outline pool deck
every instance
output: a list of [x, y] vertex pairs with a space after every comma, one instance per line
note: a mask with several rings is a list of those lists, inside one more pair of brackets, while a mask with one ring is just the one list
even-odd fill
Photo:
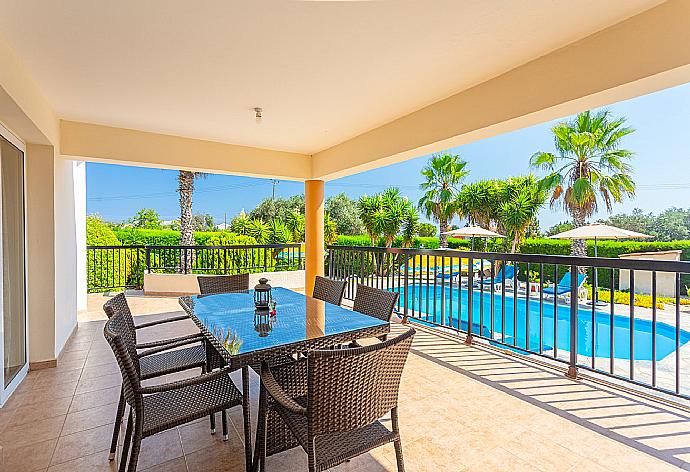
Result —
[[[569, 380], [560, 369], [554, 369], [478, 346], [466, 346], [462, 339], [419, 326], [403, 377], [400, 396], [401, 432], [407, 471], [609, 471], [690, 469], [690, 412], [635, 393], [618, 390], [591, 380]], [[32, 372], [0, 413], [1, 471], [115, 471], [115, 464], [106, 460], [121, 377], [102, 334], [103, 315], [99, 308], [107, 298], [102, 295], [89, 296], [89, 310], [81, 318], [77, 332], [67, 346], [57, 368]], [[239, 471], [243, 470], [241, 410], [230, 410], [231, 439], [226, 443], [209, 434], [206, 419], [143, 440], [140, 471]], [[385, 446], [331, 470], [346, 471], [395, 471], [393, 446]], [[143, 321], [180, 312], [175, 298], [130, 297], [132, 311]], [[283, 471], [306, 470], [306, 457], [301, 450], [295, 449], [270, 458], [266, 470]], [[148, 336], [157, 337], [185, 333], [195, 328], [190, 322], [179, 322]], [[255, 403], [259, 378], [252, 374], [251, 392]], [[396, 323], [394, 331], [405, 329]]]

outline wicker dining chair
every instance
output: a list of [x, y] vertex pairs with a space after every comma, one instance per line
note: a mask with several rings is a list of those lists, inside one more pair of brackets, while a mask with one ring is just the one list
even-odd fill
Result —
[[320, 276], [316, 276], [312, 297], [332, 304], [339, 305], [341, 304], [346, 285], [346, 281], [339, 281]]
[[[319, 350], [310, 352], [307, 358], [272, 368], [262, 363], [259, 415], [259, 435], [257, 441], [261, 471], [265, 470], [266, 457], [300, 445], [308, 454], [308, 472], [323, 471], [390, 442], [394, 442], [398, 472], [404, 472], [404, 465], [398, 419], [398, 392], [403, 369], [415, 332], [412, 328], [401, 335], [382, 343], [351, 349]], [[378, 419], [391, 412], [391, 429], [386, 428]]]
[[249, 273], [244, 274], [211, 276], [197, 276], [197, 279], [201, 295], [225, 293], [247, 290], [249, 289]]
[[124, 397], [130, 408], [120, 464], [120, 472], [135, 472], [142, 439], [155, 434], [218, 412], [222, 412], [224, 439], [228, 434], [226, 409], [242, 404], [242, 394], [229, 377], [230, 369], [224, 369], [183, 380], [153, 386], [141, 387], [141, 365], [134, 337], [124, 314], [116, 314], [107, 321], [104, 328], [104, 334], [114, 353], [122, 375]]
[[[353, 306], [353, 310], [360, 313], [380, 319], [384, 321], [390, 322], [399, 296], [399, 292], [394, 292], [382, 290], [361, 284], [358, 284]], [[378, 338], [384, 342], [388, 337], [384, 335]]]
[[[121, 316], [128, 329], [135, 346], [135, 354], [141, 380], [145, 380], [169, 374], [200, 367], [204, 372], [207, 362], [206, 351], [201, 333], [198, 333], [180, 337], [159, 340], [147, 343], [137, 343], [137, 330], [175, 321], [188, 319], [188, 316], [177, 316], [136, 325], [133, 318], [124, 293], [120, 293], [105, 303], [103, 308], [109, 320], [115, 316]], [[117, 441], [124, 414], [125, 404], [125, 393], [121, 391], [116, 416], [109, 457], [112, 461], [116, 455]], [[211, 424], [212, 432], [215, 432], [215, 425]], [[136, 352], [138, 350], [146, 349], [142, 352]], [[193, 346], [184, 347], [193, 344]]]

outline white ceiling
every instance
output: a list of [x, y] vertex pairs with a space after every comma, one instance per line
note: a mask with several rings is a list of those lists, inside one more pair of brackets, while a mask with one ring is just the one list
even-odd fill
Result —
[[[306, 1], [249, 1], [207, 0], [200, 2], [185, 0], [0, 0], [0, 31], [13, 46], [60, 118], [312, 154], [481, 82], [656, 5], [660, 0], [590, 0]], [[256, 125], [252, 107], [264, 107], [264, 123]]]

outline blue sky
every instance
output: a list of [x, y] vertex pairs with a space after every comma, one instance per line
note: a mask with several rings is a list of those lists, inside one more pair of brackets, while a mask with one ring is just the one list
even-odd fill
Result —
[[[625, 116], [637, 132], [625, 138], [624, 146], [637, 154], [633, 159], [634, 175], [638, 190], [635, 198], [615, 207], [614, 212], [630, 212], [635, 206], [647, 212], [658, 212], [672, 206], [690, 207], [690, 84], [681, 86], [607, 106], [612, 113]], [[98, 213], [107, 220], [121, 221], [131, 217], [141, 207], [155, 208], [164, 220], [178, 219], [179, 211], [176, 189], [176, 171], [91, 163], [86, 167], [87, 183], [87, 214]], [[467, 161], [470, 172], [467, 181], [488, 178], [501, 178], [529, 173], [528, 160], [535, 151], [554, 151], [550, 129], [557, 120], [450, 149]], [[194, 213], [210, 213], [219, 224], [227, 214], [228, 221], [242, 209], [249, 210], [264, 198], [271, 196], [271, 180], [221, 175], [210, 175], [205, 179], [198, 181], [194, 204]], [[427, 155], [404, 162], [325, 183], [327, 196], [343, 192], [355, 199], [366, 193], [374, 193], [394, 184], [415, 202], [419, 197], [420, 171], [427, 162]], [[539, 215], [542, 229], [569, 218], [563, 212], [546, 207]], [[300, 182], [280, 181], [276, 187], [276, 196], [288, 196], [303, 192], [303, 186]]]

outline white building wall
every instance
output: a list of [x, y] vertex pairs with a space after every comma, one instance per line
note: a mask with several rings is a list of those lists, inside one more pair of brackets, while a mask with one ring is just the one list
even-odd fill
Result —
[[77, 310], [82, 311], [87, 309], [87, 288], [86, 265], [86, 172], [85, 174], [86, 164], [82, 161], [74, 161], [74, 184], [75, 218], [77, 261]]
[[77, 324], [79, 274], [78, 265], [78, 229], [76, 211], [76, 186], [79, 174], [77, 161], [68, 160], [57, 157], [55, 161], [54, 186], [55, 198], [55, 303], [55, 356], [58, 356]]

